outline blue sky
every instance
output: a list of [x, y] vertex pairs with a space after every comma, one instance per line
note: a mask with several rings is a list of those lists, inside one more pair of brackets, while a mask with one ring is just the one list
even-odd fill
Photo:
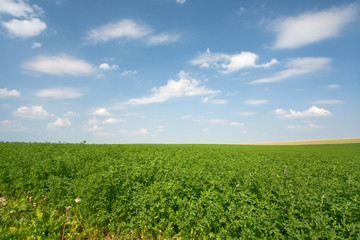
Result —
[[329, 0], [307, 1], [171, 0], [93, 0], [89, 1], [51, 0], [0, 0], [0, 141], [31, 141], [109, 143], [237, 143], [342, 138], [355, 138], [360, 136], [360, 65], [360, 3], [356, 1], [341, 1]]

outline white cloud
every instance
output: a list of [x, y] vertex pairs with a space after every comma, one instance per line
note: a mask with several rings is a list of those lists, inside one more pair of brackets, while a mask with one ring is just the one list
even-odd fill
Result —
[[150, 36], [145, 40], [147, 44], [152, 45], [158, 45], [170, 43], [178, 41], [179, 37], [180, 39], [180, 34], [174, 33], [161, 33], [159, 34]]
[[20, 92], [17, 90], [9, 90], [6, 88], [0, 88], [0, 98], [14, 97], [18, 97], [20, 96]]
[[254, 84], [267, 83], [276, 82], [289, 78], [321, 70], [327, 68], [331, 61], [331, 59], [329, 58], [317, 57], [304, 57], [300, 58], [297, 58], [291, 59], [288, 61], [286, 66], [288, 69], [281, 71], [277, 73], [272, 77], [264, 78], [251, 81], [250, 84]]
[[128, 100], [125, 104], [134, 105], [155, 103], [164, 102], [172, 98], [177, 98], [185, 96], [190, 96], [209, 95], [218, 93], [218, 91], [211, 90], [205, 87], [200, 85], [200, 82], [195, 79], [188, 76], [189, 75], [182, 70], [178, 75], [178, 80], [170, 79], [165, 86], [157, 87], [152, 88], [152, 94], [150, 97], [138, 98]]
[[332, 85], [328, 85], [327, 88], [330, 89], [335, 89], [340, 87], [340, 85], [334, 84], [330, 84]]
[[274, 49], [284, 49], [295, 48], [327, 39], [338, 36], [345, 25], [355, 19], [358, 12], [358, 4], [351, 4], [340, 7], [335, 7], [317, 12], [307, 12], [295, 17], [281, 18], [273, 22], [271, 28], [276, 34], [276, 41], [274, 45]]
[[69, 119], [67, 118], [57, 118], [54, 122], [50, 123], [48, 123], [48, 129], [56, 129], [58, 127], [64, 127], [71, 126], [71, 123]]
[[164, 126], [158, 126], [157, 131], [155, 132], [162, 133], [164, 132]]
[[342, 100], [333, 99], [331, 100], [320, 100], [313, 102], [313, 104], [322, 105], [331, 105], [344, 103], [344, 101]]
[[94, 125], [92, 126], [87, 128], [84, 130], [91, 131], [99, 131], [103, 130], [103, 127], [99, 127], [98, 125]]
[[116, 64], [110, 66], [108, 63], [102, 63], [99, 65], [99, 69], [105, 71], [110, 71], [108, 70], [114, 71], [112, 70], [116, 70], [120, 67], [117, 65], [114, 65]]
[[316, 129], [320, 129], [325, 127], [316, 124], [312, 122], [306, 121], [302, 121], [303, 124], [301, 125], [294, 125], [286, 126], [287, 129], [296, 129], [301, 130]]
[[208, 48], [205, 53], [201, 54], [189, 62], [193, 65], [198, 65], [203, 68], [207, 68], [211, 67], [219, 70], [220, 73], [229, 74], [238, 71], [245, 68], [267, 68], [279, 62], [275, 59], [273, 59], [269, 62], [262, 64], [255, 64], [259, 57], [257, 54], [250, 52], [243, 52], [236, 54], [231, 55], [223, 53], [211, 53]]
[[53, 88], [41, 90], [35, 93], [36, 96], [46, 98], [46, 97], [58, 99], [62, 99], [77, 98], [82, 96], [82, 93], [77, 90], [77, 89], [65, 87], [59, 87], [57, 88]]
[[148, 130], [144, 128], [142, 128], [134, 132], [134, 134], [139, 135], [147, 135], [148, 134]]
[[203, 133], [208, 135], [209, 133], [210, 135], [210, 130], [206, 128], [207, 129], [203, 129], [202, 131]]
[[180, 118], [184, 119], [190, 119], [191, 117], [191, 115], [185, 115]]
[[291, 109], [288, 111], [281, 109], [276, 109], [274, 112], [274, 114], [278, 115], [279, 118], [290, 118], [288, 119], [297, 118], [315, 117], [322, 116], [327, 116], [331, 115], [331, 112], [328, 110], [321, 108], [315, 107], [317, 106], [313, 106], [308, 109], [303, 111], [296, 111]]
[[94, 115], [106, 116], [110, 116], [111, 115], [106, 108], [99, 108], [95, 109], [92, 113]]
[[16, 116], [24, 118], [30, 118], [35, 119], [48, 117], [52, 115], [47, 112], [42, 106], [30, 106], [32, 107], [22, 106], [24, 107], [20, 107], [15, 111], [13, 112]]
[[42, 46], [42, 44], [38, 42], [34, 42], [32, 45], [32, 49], [39, 48], [43, 47]]
[[109, 118], [105, 120], [104, 119], [103, 123], [108, 124], [116, 123], [125, 122], [125, 120], [117, 118]]
[[3, 13], [11, 15], [17, 17], [26, 17], [34, 13], [34, 9], [28, 4], [26, 0], [25, 1], [21, 0], [16, 1], [14, 0], [0, 0], [0, 14]]
[[21, 20], [13, 19], [7, 22], [2, 22], [3, 27], [5, 27], [9, 32], [12, 35], [24, 38], [33, 37], [38, 35], [42, 32], [47, 28], [46, 23], [37, 18], [33, 18], [29, 20]]
[[225, 104], [229, 101], [225, 99], [214, 99], [211, 97], [206, 97], [201, 100], [205, 103], [218, 104]]
[[242, 116], [251, 116], [256, 114], [256, 112], [238, 112], [235, 114]]
[[242, 131], [243, 134], [247, 134], [247, 131], [245, 130]]
[[0, 123], [0, 132], [23, 132], [27, 130], [28, 128], [24, 126], [23, 125], [23, 124], [17, 121], [3, 120]]
[[205, 122], [216, 124], [224, 124], [224, 125], [228, 122], [226, 121], [227, 120], [214, 118], [212, 119], [205, 120]]
[[231, 121], [230, 126], [243, 126], [246, 124], [242, 123], [236, 122], [232, 122]]
[[88, 124], [90, 125], [94, 125], [98, 124], [99, 120], [98, 122], [98, 119], [94, 118], [92, 118], [88, 120]]
[[76, 117], [80, 116], [80, 114], [76, 112], [69, 111], [65, 113], [64, 116], [65, 117], [71, 118], [72, 117]]
[[185, 0], [176, 0], [176, 2], [180, 4], [183, 4], [187, 1]]
[[75, 57], [64, 54], [62, 54], [55, 56], [39, 56], [24, 63], [22, 67], [27, 70], [43, 73], [57, 75], [70, 75], [74, 76], [83, 75], [88, 75], [94, 73], [94, 67], [90, 64], [83, 60], [75, 58]]
[[246, 99], [245, 104], [250, 105], [260, 105], [267, 104], [269, 101], [265, 99], [256, 99], [258, 100], [254, 99], [250, 99], [252, 100], [247, 100]]
[[99, 27], [90, 30], [87, 34], [87, 40], [92, 43], [101, 43], [116, 39], [137, 39], [145, 37], [151, 33], [151, 29], [144, 25], [137, 23], [130, 19], [126, 19], [113, 23], [108, 23]]
[[135, 70], [124, 70], [121, 72], [121, 76], [125, 77], [126, 76], [135, 74], [139, 73]]

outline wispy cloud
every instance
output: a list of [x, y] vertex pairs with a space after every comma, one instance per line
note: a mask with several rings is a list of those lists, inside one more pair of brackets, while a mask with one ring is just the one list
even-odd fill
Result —
[[202, 85], [197, 79], [191, 78], [188, 74], [183, 71], [178, 74], [177, 80], [172, 79], [168, 80], [167, 84], [163, 86], [153, 88], [152, 93], [149, 97], [129, 99], [125, 104], [128, 105], [135, 105], [155, 103], [164, 102], [172, 98], [177, 98], [187, 96], [193, 96], [208, 95], [217, 94], [219, 91], [209, 89]]
[[31, 6], [29, 5], [27, 0], [0, 0], [0, 14], [7, 14], [16, 17], [30, 17], [42, 12], [42, 10], [39, 6], [35, 5]]
[[15, 111], [12, 113], [16, 116], [24, 118], [36, 119], [40, 118], [44, 118], [52, 116], [52, 114], [50, 114], [41, 106], [32, 106], [30, 107], [26, 106], [22, 106], [24, 107], [20, 107]]
[[291, 59], [287, 62], [286, 67], [287, 69], [279, 72], [274, 75], [274, 76], [266, 78], [263, 78], [251, 81], [250, 84], [254, 84], [269, 83], [276, 82], [289, 78], [322, 70], [328, 67], [331, 62], [331, 58], [317, 57], [304, 57], [300, 58], [297, 58]]
[[345, 102], [342, 100], [335, 99], [331, 99], [329, 100], [318, 100], [313, 102], [313, 104], [322, 105], [330, 105], [341, 104]]
[[211, 97], [206, 97], [201, 100], [205, 103], [215, 104], [217, 105], [221, 104], [225, 104], [228, 103], [228, 100], [224, 99], [215, 99]]
[[162, 33], [155, 35], [150, 36], [145, 40], [147, 44], [152, 45], [159, 45], [176, 42], [178, 41], [181, 35], [177, 33], [168, 33], [164, 32], [166, 33]]
[[199, 55], [195, 58], [189, 61], [193, 65], [198, 65], [203, 68], [207, 68], [211, 67], [212, 68], [219, 69], [218, 71], [222, 73], [227, 74], [233, 73], [245, 68], [267, 68], [279, 62], [275, 59], [263, 64], [258, 64], [256, 63], [259, 57], [257, 54], [250, 52], [243, 52], [235, 54], [215, 53], [210, 52], [210, 49], [207, 49], [206, 52]]
[[302, 121], [302, 124], [300, 125], [290, 125], [285, 127], [288, 129], [304, 130], [315, 129], [320, 129], [325, 127], [320, 125], [319, 125], [313, 122], [307, 121]]
[[31, 49], [32, 47], [32, 49], [41, 48], [42, 47], [42, 43], [37, 42], [33, 42]]
[[273, 21], [270, 27], [276, 34], [276, 40], [273, 47], [276, 49], [284, 49], [295, 48], [327, 39], [338, 36], [345, 25], [355, 19], [358, 13], [358, 4], [351, 4], [340, 7], [335, 7], [316, 12], [314, 11], [304, 13], [295, 17], [283, 17]]
[[330, 89], [335, 89], [340, 88], [340, 85], [334, 84], [330, 84], [332, 85], [328, 85], [327, 88]]
[[251, 100], [247, 100], [246, 99], [245, 104], [250, 105], [260, 105], [267, 104], [269, 101], [265, 99], [249, 99]]
[[153, 33], [152, 28], [145, 24], [137, 22], [131, 19], [124, 19], [114, 22], [108, 23], [98, 27], [94, 28], [87, 32], [85, 39], [90, 43], [93, 44], [103, 43], [114, 40], [141, 40], [150, 45], [158, 45], [170, 43], [178, 41], [181, 35], [178, 33], [170, 33], [166, 32], [160, 33]]
[[21, 123], [17, 121], [3, 120], [0, 123], [0, 132], [23, 132], [27, 130], [29, 129]]
[[185, 0], [176, 0], [176, 2], [180, 4], [183, 4], [187, 1]]
[[289, 118], [287, 119], [298, 118], [316, 117], [323, 116], [330, 116], [331, 114], [332, 113], [328, 110], [314, 106], [313, 106], [308, 109], [303, 111], [296, 111], [291, 109], [288, 111], [281, 109], [276, 109], [274, 112], [274, 114], [278, 116], [280, 118]]
[[73, 88], [65, 87], [56, 87], [58, 88], [53, 88], [41, 90], [36, 92], [35, 95], [38, 97], [49, 98], [62, 99], [77, 98], [82, 96], [82, 93], [78, 90]]
[[66, 54], [59, 54], [61, 55], [50, 56], [44, 55], [38, 56], [30, 60], [23, 63], [22, 68], [31, 71], [49, 74], [56, 75], [70, 75], [74, 76], [94, 74], [95, 69], [92, 65], [85, 61]]
[[256, 115], [256, 112], [237, 112], [236, 114], [240, 116], [251, 116]]
[[14, 97], [18, 97], [20, 96], [20, 92], [19, 91], [14, 89], [15, 90], [9, 90], [6, 88], [0, 88], [0, 98]]
[[117, 22], [112, 23], [108, 23], [99, 27], [90, 30], [87, 33], [86, 39], [92, 43], [103, 43], [111, 40], [118, 39], [137, 39], [141, 38], [150, 34], [152, 30], [147, 26], [143, 24], [138, 23], [130, 19], [124, 19]]

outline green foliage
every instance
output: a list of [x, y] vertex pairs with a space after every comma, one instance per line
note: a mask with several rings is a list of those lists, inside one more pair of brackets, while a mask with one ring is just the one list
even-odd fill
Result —
[[304, 146], [242, 146], [220, 145], [107, 145], [28, 143], [0, 143], [0, 239], [130, 239], [134, 238], [157, 239], [201, 239], [360, 239], [360, 144]]

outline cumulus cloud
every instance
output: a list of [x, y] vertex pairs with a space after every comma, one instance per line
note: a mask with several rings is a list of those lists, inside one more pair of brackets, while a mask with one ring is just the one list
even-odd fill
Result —
[[[15, 17], [26, 17], [30, 15], [34, 14], [34, 10], [28, 3], [28, 1], [18, 0], [19, 1], [13, 0], [0, 0], [0, 14], [7, 14], [11, 15]], [[35, 9], [37, 9], [39, 7], [35, 5]]]
[[291, 109], [288, 111], [281, 109], [276, 109], [274, 112], [274, 114], [278, 116], [280, 118], [286, 118], [290, 119], [295, 118], [317, 117], [322, 116], [330, 116], [331, 114], [332, 113], [328, 110], [314, 106], [313, 106], [308, 109], [303, 111], [296, 111]]
[[296, 58], [288, 60], [286, 67], [287, 69], [276, 73], [275, 75], [271, 77], [254, 80], [250, 82], [250, 84], [254, 84], [269, 83], [276, 82], [289, 78], [297, 76], [322, 70], [328, 67], [331, 61], [331, 59], [330, 58], [318, 57], [304, 57], [300, 58]]
[[345, 5], [341, 7], [335, 7], [316, 12], [314, 11], [304, 13], [295, 17], [280, 18], [274, 21], [270, 27], [276, 34], [276, 40], [273, 47], [276, 49], [285, 49], [301, 47], [302, 46], [338, 36], [345, 25], [354, 20], [358, 12], [358, 4], [351, 4], [349, 5]]
[[10, 34], [18, 37], [27, 38], [36, 36], [41, 34], [47, 27], [45, 23], [38, 18], [34, 18], [27, 20], [23, 20], [13, 19], [9, 21], [5, 22], [2, 22], [3, 27], [7, 29]]
[[148, 134], [148, 130], [144, 128], [142, 128], [140, 129], [135, 131], [133, 134], [140, 135], [147, 135]]
[[48, 129], [55, 129], [59, 127], [64, 127], [71, 126], [71, 123], [69, 119], [67, 118], [57, 118], [54, 122], [50, 123], [48, 123]]
[[140, 98], [136, 98], [128, 100], [125, 104], [132, 105], [146, 104], [164, 102], [172, 98], [177, 98], [185, 96], [191, 96], [208, 95], [217, 94], [219, 91], [211, 90], [202, 85], [197, 79], [191, 78], [188, 74], [182, 71], [178, 75], [177, 80], [172, 79], [168, 80], [167, 84], [163, 86], [157, 87], [152, 88], [152, 95], [148, 97]]
[[260, 105], [267, 104], [269, 101], [265, 99], [249, 99], [251, 100], [247, 100], [246, 99], [245, 104], [250, 105]]
[[180, 34], [174, 33], [161, 33], [159, 34], [150, 36], [145, 40], [147, 44], [152, 45], [158, 45], [165, 44], [169, 43], [176, 42], [179, 40], [180, 36]]
[[116, 123], [125, 122], [125, 120], [117, 118], [109, 118], [105, 120], [104, 119], [103, 123], [108, 124]]
[[92, 113], [94, 115], [105, 116], [109, 116], [111, 115], [106, 108], [99, 108], [95, 109]]
[[49, 74], [56, 75], [73, 75], [71, 76], [88, 75], [94, 73], [94, 67], [90, 64], [85, 61], [66, 54], [62, 54], [54, 56], [48, 56], [44, 55], [36, 57], [22, 64], [22, 68], [32, 71]]
[[47, 112], [42, 106], [30, 106], [32, 107], [22, 106], [24, 107], [20, 107], [15, 111], [13, 112], [16, 116], [24, 118], [29, 118], [33, 119], [44, 118], [51, 116], [53, 116]]
[[332, 105], [344, 103], [344, 101], [342, 100], [335, 99], [332, 99], [328, 100], [322, 100], [314, 101], [313, 104], [322, 105]]
[[112, 23], [108, 23], [99, 27], [90, 30], [87, 34], [86, 38], [89, 42], [94, 43], [103, 43], [111, 40], [118, 39], [139, 39], [150, 34], [152, 30], [148, 27], [142, 24], [140, 24], [130, 19], [125, 19], [117, 22]]
[[35, 93], [36, 96], [45, 98], [47, 97], [49, 98], [62, 99], [77, 98], [82, 96], [82, 93], [78, 90], [73, 88], [63, 87], [59, 87], [57, 88], [53, 88], [41, 90]]
[[213, 53], [207, 48], [206, 52], [201, 54], [189, 62], [193, 65], [198, 65], [203, 68], [209, 68], [209, 67], [217, 69], [222, 73], [227, 74], [233, 73], [245, 68], [267, 68], [279, 62], [275, 59], [273, 59], [267, 63], [261, 64], [256, 63], [259, 57], [257, 54], [250, 52], [245, 51], [240, 53], [231, 55], [232, 54], [218, 53]]
[[9, 90], [6, 88], [0, 88], [0, 98], [14, 97], [18, 97], [20, 96], [20, 92], [17, 90]]
[[102, 63], [99, 65], [99, 69], [103, 71], [111, 71], [116, 70], [120, 67], [119, 66], [114, 64], [115, 65], [110, 65], [107, 63]]

